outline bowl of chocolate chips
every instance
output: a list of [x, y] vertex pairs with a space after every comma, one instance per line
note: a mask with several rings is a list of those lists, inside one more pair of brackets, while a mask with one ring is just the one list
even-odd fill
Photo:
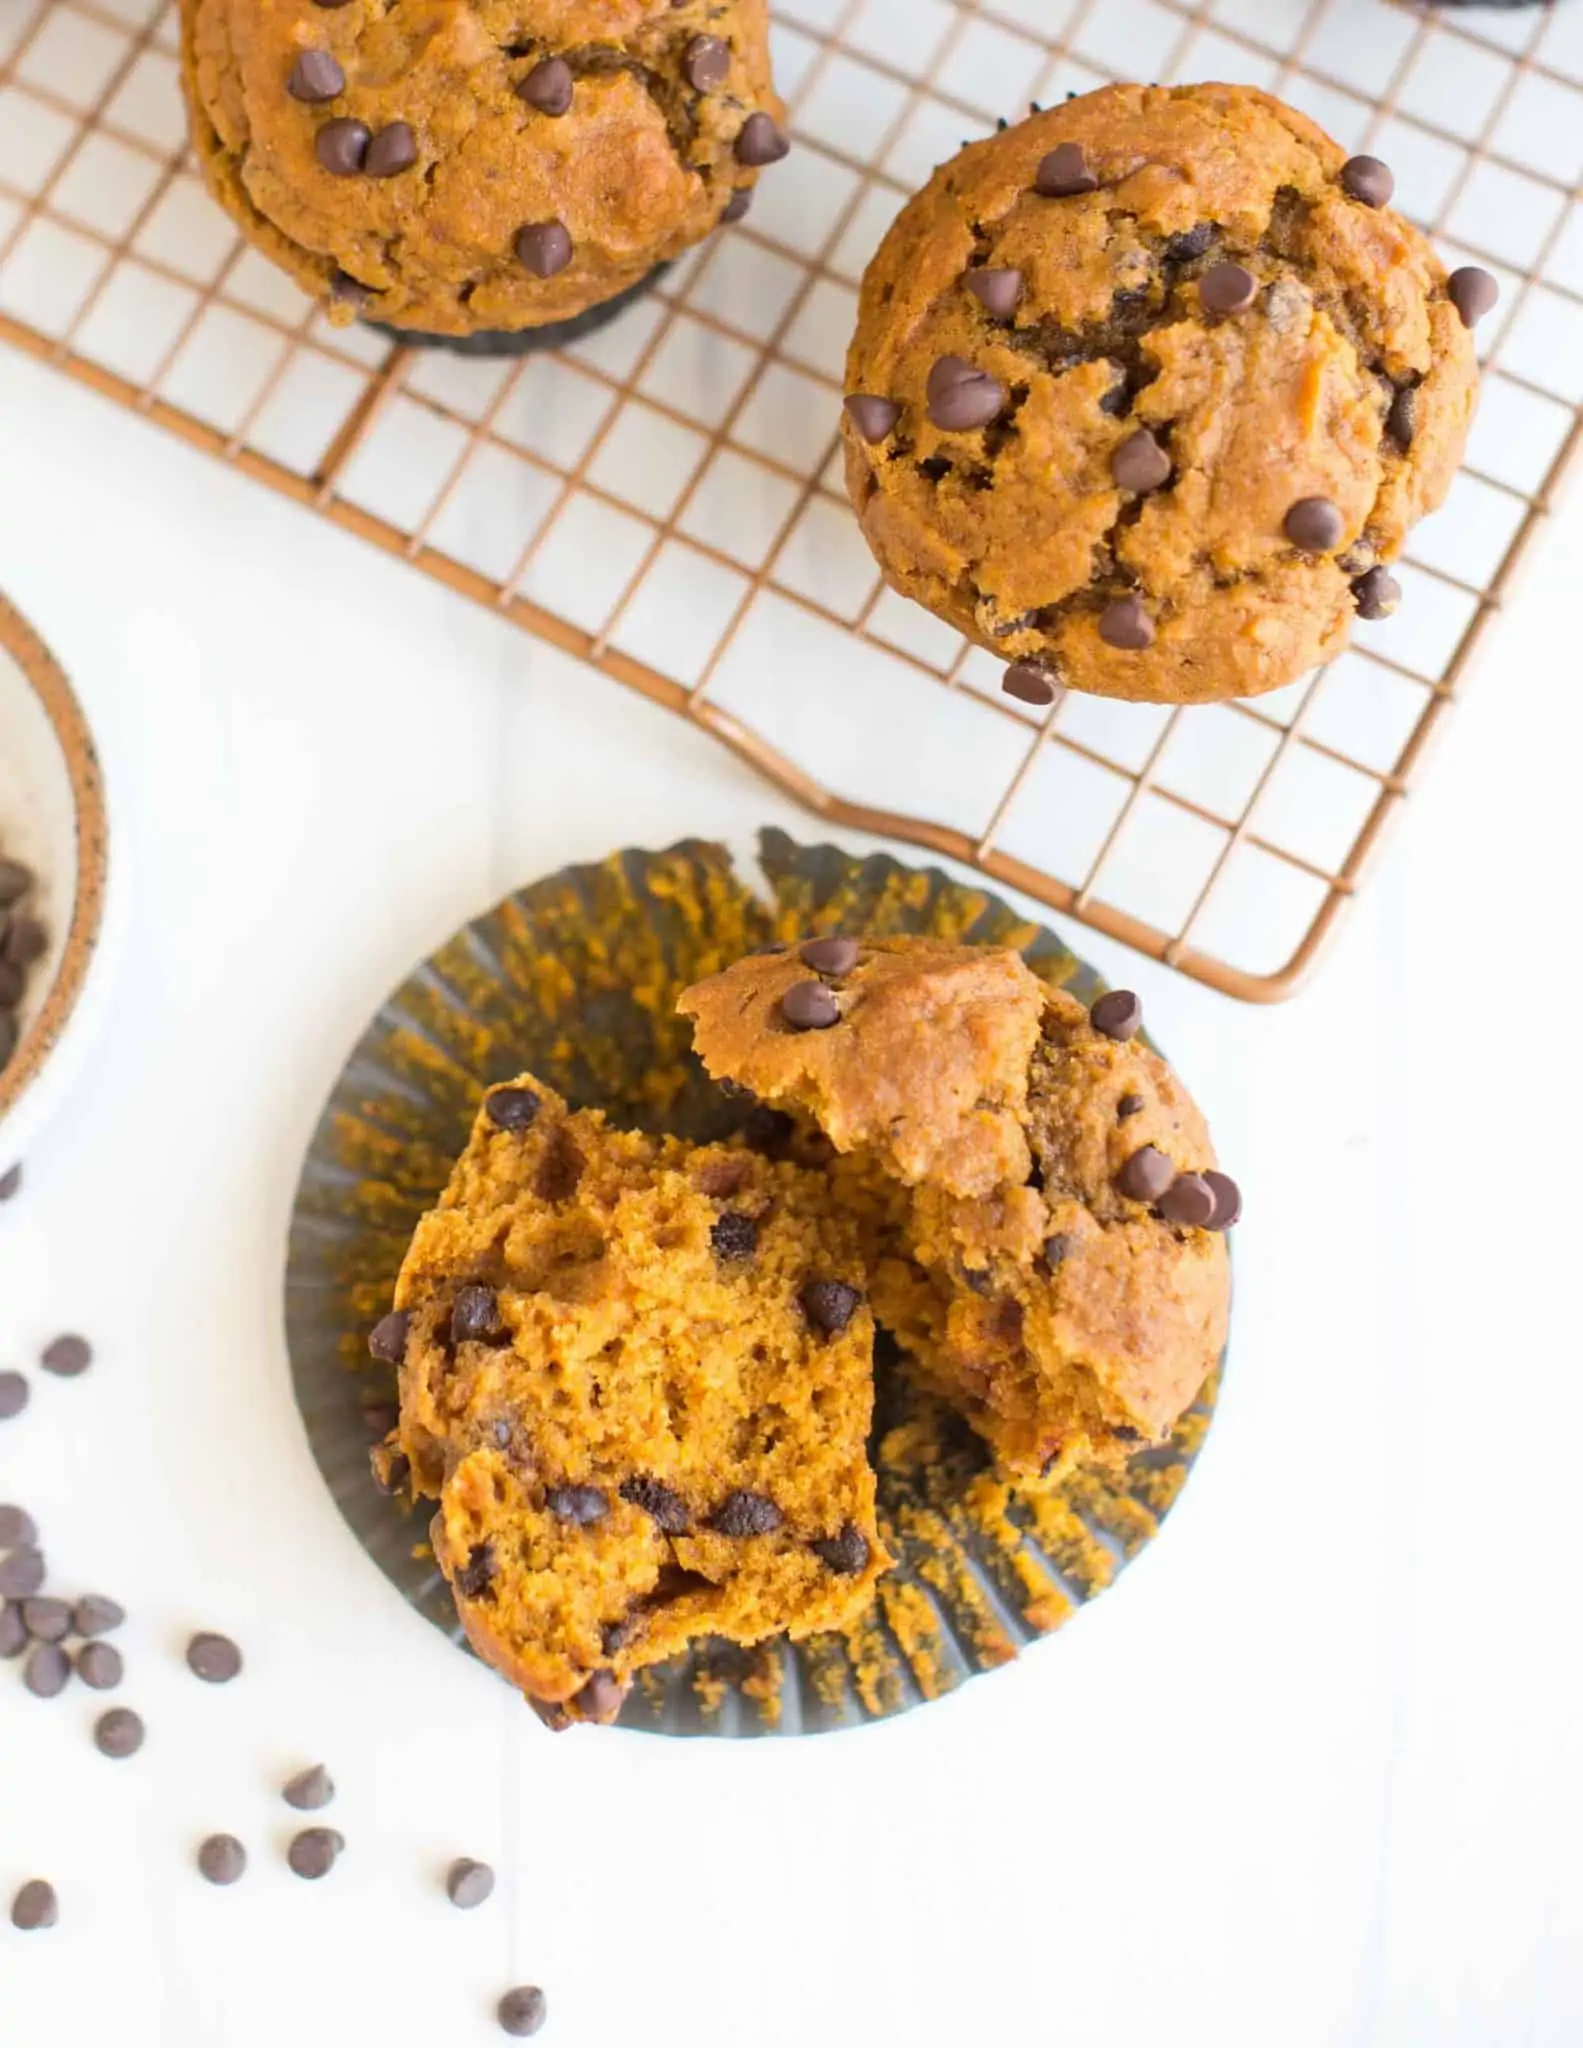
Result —
[[108, 840], [102, 783], [93, 741], [81, 708], [60, 666], [24, 618], [0, 595], [0, 1176], [9, 1175], [61, 1089], [87, 1032], [106, 892]]

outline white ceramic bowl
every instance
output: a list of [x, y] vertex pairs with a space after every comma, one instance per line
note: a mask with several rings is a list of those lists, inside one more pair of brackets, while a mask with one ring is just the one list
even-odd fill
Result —
[[82, 710], [58, 664], [20, 614], [0, 596], [0, 850], [32, 867], [39, 880], [25, 907], [42, 919], [50, 937], [49, 951], [29, 972], [17, 1049], [0, 1074], [0, 1173], [16, 1163], [59, 1093], [87, 1035], [108, 878], [107, 820], [97, 756]]

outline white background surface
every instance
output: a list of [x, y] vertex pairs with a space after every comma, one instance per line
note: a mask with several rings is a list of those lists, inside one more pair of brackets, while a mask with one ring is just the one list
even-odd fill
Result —
[[[0, 1494], [37, 1514], [59, 1583], [126, 1601], [127, 1686], [152, 1731], [141, 1758], [111, 1765], [88, 1740], [101, 1695], [38, 1702], [0, 1665], [0, 1896], [45, 1873], [62, 1894], [61, 1926], [27, 1938], [0, 1922], [2, 2048], [316, 2048], [388, 2037], [486, 2044], [499, 1991], [537, 1980], [567, 2048], [908, 2048], [927, 2043], [1560, 2048], [1583, 2037], [1583, 1767], [1574, 1467], [1583, 1409], [1575, 1272], [1579, 1123], [1565, 981], [1575, 959], [1580, 698], [1576, 582], [1583, 496], [1555, 526], [1369, 896], [1304, 997], [1272, 1012], [1243, 1008], [1080, 936], [1104, 969], [1138, 987], [1248, 1193], [1232, 1371], [1210, 1447], [1164, 1538], [1062, 1637], [941, 1703], [855, 1736], [729, 1744], [543, 1731], [507, 1690], [408, 1611], [345, 1530], [310, 1461], [291, 1402], [281, 1330], [282, 1243], [301, 1151], [340, 1060], [388, 986], [460, 921], [539, 872], [625, 844], [809, 825], [713, 745], [604, 681], [34, 366], [0, 354], [0, 583], [55, 647], [97, 726], [112, 791], [127, 943], [104, 1038], [0, 1220], [0, 1365], [25, 1367], [61, 1327], [90, 1334], [98, 1363], [72, 1384], [36, 1375], [29, 1413], [0, 1429]], [[336, 1775], [347, 1857], [318, 1887], [285, 1872], [280, 1778], [321, 1758]], [[178, 1655], [193, 1626], [233, 1631], [249, 1659], [236, 1686], [201, 1688]], [[242, 1835], [254, 1860], [236, 1891], [209, 1889], [190, 1867], [196, 1839], [217, 1828]], [[508, 1881], [481, 1912], [451, 1910], [437, 1875], [460, 1852], [496, 1861]]]

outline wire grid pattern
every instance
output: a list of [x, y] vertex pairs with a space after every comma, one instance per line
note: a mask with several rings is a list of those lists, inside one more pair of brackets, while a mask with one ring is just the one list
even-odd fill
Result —
[[[798, 149], [760, 183], [749, 219], [692, 254], [617, 322], [563, 351], [482, 362], [332, 326], [207, 201], [184, 143], [174, 10], [162, 0], [0, 0], [0, 334], [711, 730], [831, 823], [898, 836], [956, 858], [1235, 996], [1268, 1000], [1291, 992], [1359, 885], [1579, 439], [1583, 368], [1583, 8], [1449, 9], [1380, 0], [777, 0], [774, 54]], [[1257, 701], [1175, 711], [1069, 696], [1042, 713], [1003, 696], [1000, 664], [882, 585], [843, 496], [837, 406], [861, 271], [903, 199], [964, 141], [1040, 103], [1123, 76], [1231, 79], [1270, 88], [1396, 169], [1399, 205], [1434, 233], [1448, 262], [1482, 262], [1502, 281], [1502, 305], [1479, 331], [1488, 371], [1479, 428], [1450, 504], [1413, 537], [1402, 608], [1326, 671]]]

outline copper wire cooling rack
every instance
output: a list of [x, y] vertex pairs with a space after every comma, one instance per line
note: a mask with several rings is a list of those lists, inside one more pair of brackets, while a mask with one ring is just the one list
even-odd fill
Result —
[[[1235, 996], [1268, 1000], [1290, 993], [1359, 886], [1578, 442], [1583, 359], [1583, 6], [1418, 8], [1386, 0], [778, 0], [776, 65], [799, 149], [763, 182], [747, 223], [715, 237], [609, 328], [561, 353], [479, 362], [329, 327], [205, 199], [184, 146], [173, 9], [161, 0], [0, 0], [0, 335], [710, 730], [829, 822], [927, 845]], [[1235, 79], [1271, 88], [1309, 111], [1345, 143], [1391, 161], [1402, 206], [1435, 233], [1448, 260], [1482, 262], [1502, 279], [1503, 305], [1480, 332], [1489, 370], [1480, 427], [1451, 504], [1414, 537], [1401, 611], [1325, 672], [1258, 702], [1175, 712], [1070, 697], [1041, 715], [1002, 696], [997, 664], [881, 585], [840, 492], [836, 399], [862, 268], [899, 204], [962, 141], [1039, 102], [1120, 77]]]

